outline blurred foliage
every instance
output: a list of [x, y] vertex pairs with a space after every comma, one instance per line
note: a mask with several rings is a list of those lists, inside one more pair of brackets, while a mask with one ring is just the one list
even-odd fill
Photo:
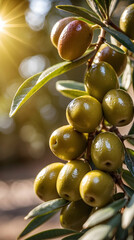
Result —
[[[16, 115], [13, 119], [10, 119], [8, 115], [12, 99], [17, 89], [25, 79], [38, 72], [40, 72], [49, 66], [62, 61], [59, 57], [56, 50], [50, 42], [50, 34], [52, 27], [60, 18], [68, 16], [68, 13], [63, 12], [56, 9], [55, 6], [61, 4], [72, 4], [86, 7], [86, 2], [81, 0], [79, 2], [75, 0], [27, 0], [0, 0], [0, 18], [7, 22], [3, 31], [0, 31], [0, 108], [0, 164], [5, 164], [11, 162], [17, 162], [35, 159], [45, 158], [45, 154], [48, 150], [48, 140], [50, 135], [53, 130], [67, 123], [65, 117], [65, 110], [69, 100], [63, 97], [56, 91], [55, 86], [56, 79], [54, 79], [43, 88], [29, 101], [24, 106]], [[82, 82], [85, 69], [85, 66], [75, 69], [59, 77], [58, 80], [76, 80]], [[122, 8], [118, 8], [121, 12], [125, 6], [134, 1], [121, 1]], [[115, 21], [118, 21], [117, 14], [115, 10]]]

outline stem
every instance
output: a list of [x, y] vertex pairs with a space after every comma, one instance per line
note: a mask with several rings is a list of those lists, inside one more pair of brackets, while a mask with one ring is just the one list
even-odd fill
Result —
[[124, 140], [129, 139], [133, 139], [134, 141], [134, 134], [129, 134], [131, 135], [126, 135], [122, 136], [123, 141]]
[[121, 177], [121, 175], [119, 174], [113, 173], [112, 175], [114, 179], [116, 184], [120, 187], [125, 194], [126, 195], [127, 195], [126, 191], [125, 191]]
[[89, 69], [94, 59], [96, 54], [98, 51], [100, 47], [105, 41], [105, 37], [106, 31], [105, 30], [101, 28], [101, 32], [98, 38], [98, 40], [95, 47], [95, 53], [92, 58], [91, 57], [88, 61], [88, 69]]

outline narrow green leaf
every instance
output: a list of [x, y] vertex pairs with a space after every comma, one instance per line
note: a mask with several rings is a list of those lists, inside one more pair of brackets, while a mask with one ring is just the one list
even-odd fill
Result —
[[103, 27], [105, 27], [105, 24], [98, 19], [96, 15], [95, 17], [94, 14], [90, 11], [82, 7], [75, 6], [71, 5], [58, 5], [57, 8], [63, 10], [77, 15], [89, 20], [90, 21]]
[[56, 89], [63, 95], [70, 98], [74, 98], [84, 95], [88, 95], [88, 94], [85, 90], [84, 85], [85, 84], [74, 81], [68, 80], [64, 80], [62, 81], [58, 81], [56, 84]]
[[122, 217], [122, 228], [125, 229], [129, 227], [131, 223], [134, 219], [134, 195], [133, 195], [128, 204], [124, 210]]
[[24, 218], [26, 219], [33, 218], [31, 217], [39, 216], [43, 214], [47, 214], [56, 210], [64, 206], [69, 203], [67, 200], [60, 198], [58, 199], [56, 199], [45, 202], [39, 205], [29, 212], [29, 214]]
[[46, 230], [48, 231], [41, 232], [30, 237], [25, 239], [26, 240], [41, 240], [57, 238], [61, 236], [67, 235], [76, 232], [68, 229], [52, 229], [50, 230]]
[[99, 5], [98, 1], [94, 0], [86, 0], [91, 9], [93, 9], [93, 10], [99, 17], [103, 19], [104, 17], [103, 13], [100, 7], [100, 3]]
[[[109, 9], [109, 16], [111, 16], [114, 11], [116, 7], [119, 2], [119, 0], [111, 0], [110, 3], [111, 1]], [[107, 1], [108, 0], [106, 0], [106, 1]]]
[[92, 227], [110, 218], [116, 214], [122, 207], [124, 207], [127, 201], [127, 200], [123, 198], [124, 199], [120, 199], [99, 210], [97, 211], [89, 217], [87, 221], [85, 222], [84, 227], [85, 228]]
[[132, 149], [126, 148], [125, 155], [125, 163], [127, 166], [132, 175], [134, 176], [134, 151]]
[[122, 49], [115, 45], [106, 41], [106, 43], [109, 47], [118, 52], [122, 54], [126, 54], [125, 53]]
[[41, 225], [48, 220], [55, 214], [57, 213], [55, 212], [51, 212], [51, 213], [43, 215], [36, 217], [31, 221], [30, 222], [18, 237], [18, 239], [24, 236], [32, 231]]
[[126, 89], [124, 90], [128, 90], [131, 84], [132, 80], [132, 70], [129, 59], [128, 58], [128, 62], [122, 76], [121, 82], [121, 86], [124, 88]]
[[87, 240], [91, 239], [100, 240], [109, 239], [109, 238], [111, 239], [114, 235], [116, 231], [118, 226], [120, 223], [121, 218], [121, 214], [119, 214], [117, 215], [110, 220], [107, 224], [101, 224], [92, 228], [83, 235], [80, 239], [81, 240]]
[[73, 235], [68, 236], [63, 238], [62, 240], [77, 240], [85, 233], [80, 232], [82, 233], [71, 234]]
[[130, 198], [131, 198], [134, 193], [134, 191], [129, 187], [124, 184], [123, 185], [123, 186], [126, 192]]
[[50, 80], [55, 77], [64, 73], [70, 70], [83, 64], [84, 63], [95, 54], [95, 50], [87, 50], [85, 54], [80, 58], [71, 62], [70, 61], [66, 61], [61, 63], [59, 63], [47, 69], [41, 74], [37, 74], [24, 81], [24, 82], [20, 87], [16, 93], [12, 103], [10, 113], [10, 117], [14, 115], [21, 106], [37, 91], [43, 86]]
[[132, 176], [132, 174], [127, 170], [123, 169], [122, 177], [129, 186], [134, 190], [134, 176]]
[[115, 237], [115, 240], [126, 240], [126, 239], [128, 236], [128, 229], [122, 229], [121, 224], [120, 225], [117, 230]]
[[114, 202], [115, 201], [116, 201], [122, 198], [124, 198], [125, 194], [123, 192], [119, 192], [113, 195]]
[[[129, 135], [134, 134], [134, 121], [132, 125], [132, 126], [128, 134]], [[133, 145], [134, 145], [134, 140], [132, 139], [128, 139], [129, 142]]]
[[109, 33], [123, 45], [129, 50], [134, 53], [134, 45], [130, 39], [123, 33], [113, 29], [114, 28], [107, 27], [103, 27], [105, 31]]

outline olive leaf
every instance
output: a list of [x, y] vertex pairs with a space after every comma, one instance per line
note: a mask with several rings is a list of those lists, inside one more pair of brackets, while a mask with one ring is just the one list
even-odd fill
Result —
[[65, 96], [73, 99], [74, 98], [84, 95], [88, 95], [88, 94], [85, 90], [84, 84], [83, 83], [75, 82], [77, 81], [65, 80], [61, 81], [63, 80], [59, 81], [56, 84], [56, 88], [61, 94]]
[[125, 151], [125, 163], [127, 166], [132, 175], [134, 176], [134, 151], [132, 149], [126, 148]]
[[25, 102], [37, 91], [43, 86], [50, 80], [55, 77], [60, 75], [70, 70], [83, 64], [84, 63], [95, 54], [96, 51], [94, 50], [91, 51], [90, 49], [86, 51], [86, 52], [82, 57], [76, 60], [72, 61], [65, 61], [57, 64], [51, 67], [50, 67], [43, 72], [41, 73], [39, 73], [31, 77], [24, 81], [24, 82], [17, 91], [12, 102], [11, 108], [9, 116], [12, 117]]
[[59, 237], [62, 236], [76, 232], [68, 229], [50, 229], [52, 230], [47, 230], [34, 235], [25, 239], [26, 240], [40, 240], [51, 239], [55, 238], [54, 239]]
[[124, 207], [127, 202], [126, 199], [122, 198], [124, 199], [120, 199], [114, 202], [99, 210], [92, 214], [85, 223], [84, 226], [84, 228], [92, 227], [110, 218], [116, 214], [122, 207]]
[[122, 177], [129, 186], [134, 190], [134, 176], [132, 176], [132, 174], [127, 170], [123, 169], [122, 176]]
[[105, 43], [111, 48], [117, 52], [122, 53], [120, 54], [125, 54], [125, 53], [122, 49], [117, 46], [106, 41]]
[[124, 229], [128, 228], [131, 223], [134, 219], [134, 195], [133, 195], [128, 204], [124, 210], [122, 217], [122, 228], [124, 228]]
[[[109, 14], [109, 16], [111, 16], [117, 6], [119, 2], [119, 0], [110, 0]], [[106, 0], [106, 1], [107, 1], [108, 0]]]
[[55, 6], [59, 9], [75, 14], [84, 18], [90, 21], [103, 27], [106, 25], [98, 19], [93, 13], [93, 12], [86, 9], [82, 7], [70, 5], [57, 5], [59, 6]]
[[18, 239], [24, 236], [32, 231], [44, 223], [48, 220], [55, 214], [56, 214], [56, 210], [55, 212], [52, 212], [44, 215], [38, 216], [31, 220], [26, 227], [18, 237]]
[[128, 63], [127, 64], [124, 72], [121, 79], [121, 85], [124, 89], [128, 90], [131, 84], [132, 80], [132, 70], [129, 59], [128, 58]]
[[134, 192], [131, 188], [124, 184], [123, 183], [123, 187], [125, 191], [131, 199], [132, 195], [133, 197]]
[[69, 202], [67, 200], [60, 198], [58, 199], [56, 199], [45, 202], [39, 205], [29, 212], [29, 214], [24, 218], [26, 219], [33, 218], [31, 217], [39, 216], [43, 214], [47, 214], [61, 208], [62, 207], [68, 204]]
[[128, 236], [128, 229], [124, 229], [121, 227], [121, 223], [120, 226], [119, 225], [115, 236], [115, 240], [125, 240]]
[[95, 0], [86, 0], [91, 9], [93, 9], [94, 12], [102, 19], [106, 18], [105, 17], [104, 11], [102, 10], [104, 10], [102, 5], [101, 6], [100, 1], [102, 4], [103, 1], [104, 0], [99, 1]]
[[110, 34], [124, 46], [129, 50], [134, 53], [134, 45], [130, 39], [125, 34], [114, 29], [110, 27], [105, 27], [104, 25], [103, 29]]
[[121, 219], [121, 214], [118, 214], [110, 220], [107, 224], [101, 224], [96, 226], [92, 228], [83, 235], [80, 239], [81, 240], [93, 239], [98, 240], [111, 239], [114, 235], [116, 230], [120, 223]]
[[[130, 135], [134, 134], [134, 121], [133, 123], [130, 130], [129, 131], [128, 135]], [[130, 140], [128, 137], [127, 141], [129, 141], [133, 146], [134, 144], [134, 139], [131, 138]]]

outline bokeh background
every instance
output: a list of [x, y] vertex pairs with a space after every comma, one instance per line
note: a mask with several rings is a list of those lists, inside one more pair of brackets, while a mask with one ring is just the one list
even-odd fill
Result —
[[[9, 113], [12, 99], [16, 91], [25, 79], [43, 70], [52, 65], [62, 61], [58, 55], [56, 50], [50, 42], [50, 32], [55, 22], [64, 17], [69, 16], [67, 13], [57, 10], [55, 6], [61, 4], [72, 4], [87, 7], [86, 1], [80, 0], [25, 0], [0, 0], [0, 19], [7, 20], [7, 25], [3, 32], [0, 28], [0, 240], [14, 240], [27, 223], [23, 219], [26, 214], [35, 206], [41, 202], [35, 195], [33, 189], [33, 182], [36, 175], [44, 166], [53, 162], [58, 161], [50, 151], [48, 145], [49, 137], [53, 130], [67, 123], [65, 116], [65, 109], [70, 100], [60, 95], [55, 88], [55, 82], [58, 80], [76, 80], [82, 82], [86, 66], [82, 66], [52, 80], [48, 83], [31, 98], [17, 113], [13, 118], [9, 118]], [[134, 3], [134, 1], [120, 1], [114, 13], [113, 18], [114, 22], [118, 24], [118, 18], [127, 4]], [[55, 217], [40, 229], [45, 229], [59, 225], [57, 218]]]

